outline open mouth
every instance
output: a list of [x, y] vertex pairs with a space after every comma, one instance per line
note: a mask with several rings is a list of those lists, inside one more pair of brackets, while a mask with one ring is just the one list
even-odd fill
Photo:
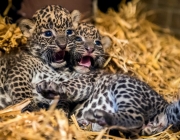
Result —
[[65, 55], [65, 51], [60, 51], [54, 54], [54, 62], [57, 63], [62, 63], [64, 60]]
[[81, 66], [82, 66], [90, 68], [91, 67], [93, 62], [93, 58], [90, 56], [83, 56], [80, 61], [80, 62], [77, 63]]

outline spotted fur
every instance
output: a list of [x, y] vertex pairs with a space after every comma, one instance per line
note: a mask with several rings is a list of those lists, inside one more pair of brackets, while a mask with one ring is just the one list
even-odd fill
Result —
[[97, 28], [92, 24], [88, 23], [79, 23], [78, 27], [76, 29], [76, 33], [75, 42], [74, 40], [75, 45], [72, 47], [70, 49], [69, 54], [70, 52], [70, 57], [69, 66], [77, 72], [80, 73], [86, 73], [93, 70], [98, 68], [102, 68], [106, 60], [106, 55], [104, 50], [103, 45], [110, 46], [111, 44], [110, 39], [107, 37], [102, 37], [99, 32]]
[[[12, 59], [12, 62], [11, 59], [9, 61], [8, 58], [4, 58], [0, 60], [0, 109], [2, 109], [9, 105], [11, 105], [12, 100], [11, 99], [9, 95], [5, 93], [7, 92], [5, 91], [4, 87], [4, 84], [6, 80], [6, 76], [8, 71], [7, 69], [9, 66], [9, 68], [13, 66], [14, 62], [15, 59]], [[18, 57], [14, 57], [16, 58]]]
[[[133, 77], [127, 75], [119, 74], [106, 74], [103, 72], [95, 72], [79, 77], [57, 84], [53, 82], [48, 83], [43, 81], [37, 85], [38, 91], [45, 94], [51, 93], [65, 97], [68, 100], [76, 102], [82, 101], [84, 102], [76, 107], [72, 114], [75, 114], [77, 120], [80, 126], [86, 126], [92, 123], [92, 131], [100, 131], [102, 128], [107, 127], [115, 126], [121, 130], [121, 127], [125, 128], [130, 129], [133, 134], [137, 134], [146, 135], [153, 134], [162, 131], [166, 128], [171, 124], [173, 124], [173, 128], [179, 129], [179, 123], [180, 119], [179, 115], [180, 109], [180, 101], [174, 104], [170, 104], [147, 84]], [[133, 125], [133, 129], [129, 127]]]
[[[95, 69], [101, 68], [103, 64], [105, 61], [105, 53], [102, 45], [110, 45], [108, 37], [103, 37], [101, 40], [101, 36], [99, 33], [97, 29], [93, 24], [87, 23], [79, 23], [77, 26], [75, 33], [76, 36], [74, 40], [73, 41], [73, 45], [68, 45], [69, 53], [69, 57], [68, 66], [73, 70], [71, 76], [71, 78], [76, 77], [83, 75], [85, 76], [89, 71], [93, 71]], [[61, 108], [61, 106], [64, 106], [64, 102], [66, 102], [68, 101], [63, 101], [61, 96], [61, 101], [59, 101], [57, 108]], [[49, 98], [53, 98], [53, 95], [51, 94], [44, 94], [42, 93], [44, 97]], [[63, 109], [67, 111], [68, 113], [68, 109]], [[66, 107], [68, 107], [67, 103], [66, 103]], [[73, 94], [76, 95], [76, 93]]]
[[37, 11], [33, 16], [33, 20], [28, 20], [26, 19], [21, 21], [20, 26], [21, 29], [23, 33], [28, 39], [28, 43], [27, 45], [30, 51], [33, 56], [41, 57], [44, 61], [52, 67], [55, 68], [60, 68], [64, 66], [65, 66], [66, 62], [64, 59], [66, 49], [67, 45], [70, 41], [74, 39], [73, 36], [74, 38], [73, 24], [71, 16], [68, 10], [58, 5], [49, 5]]
[[[131, 132], [131, 136], [137, 136], [138, 134], [145, 135], [154, 134], [163, 130], [169, 126], [169, 124], [173, 124], [175, 127], [179, 126], [175, 123], [179, 122], [178, 112], [179, 110], [179, 103], [169, 105], [168, 102], [148, 85], [145, 83], [133, 77], [127, 75], [119, 74], [107, 74], [101, 71], [96, 71], [88, 73], [91, 68], [80, 65], [79, 64], [82, 58], [82, 57], [91, 55], [95, 56], [94, 63], [98, 62], [98, 55], [92, 53], [96, 50], [98, 51], [101, 62], [96, 65], [101, 65], [102, 59], [105, 56], [99, 54], [103, 52], [102, 45], [98, 46], [95, 42], [95, 40], [100, 40], [100, 36], [96, 29], [92, 33], [91, 31], [95, 28], [91, 25], [89, 25], [89, 29], [83, 27], [84, 30], [77, 30], [77, 37], [75, 41], [75, 45], [70, 47], [70, 52], [71, 58], [70, 63], [73, 69], [80, 73], [87, 73], [85, 74], [72, 76], [71, 79], [65, 81], [58, 84], [52, 81], [42, 81], [36, 85], [36, 90], [40, 93], [46, 98], [53, 99], [55, 96], [60, 95], [60, 97], [68, 101], [73, 102], [84, 102], [78, 105], [72, 113], [75, 115], [80, 126], [87, 126], [88, 124], [92, 124], [92, 131], [100, 131], [102, 128], [107, 127], [115, 126], [122, 131], [126, 133]], [[89, 24], [84, 23], [81, 25], [85, 26]], [[92, 43], [88, 43], [89, 40]], [[82, 29], [80, 26], [79, 29]], [[90, 65], [93, 67], [94, 65]]]
[[[104, 62], [105, 62], [106, 56], [105, 58], [106, 55], [103, 48], [104, 45], [109, 46], [110, 46], [111, 42], [108, 40], [111, 40], [107, 37], [101, 37], [98, 30], [97, 29], [93, 24], [87, 23], [82, 23], [84, 22], [77, 24], [76, 33], [75, 31], [76, 36], [74, 40], [73, 41], [73, 45], [69, 46], [71, 45], [68, 46], [70, 58], [68, 62], [68, 66], [73, 70], [71, 77], [71, 78], [81, 76], [83, 73], [84, 77], [89, 71], [94, 71], [92, 70], [100, 68], [102, 67]], [[57, 108], [61, 108], [61, 106], [64, 106], [64, 102], [67, 102], [68, 101], [63, 101], [61, 96], [61, 101], [59, 101]], [[49, 98], [53, 98], [53, 95], [51, 94], [45, 94], [41, 93], [44, 97]], [[67, 111], [68, 113], [68, 109], [63, 109]], [[74, 93], [75, 96], [78, 93]], [[67, 103], [66, 104], [67, 108], [68, 107]], [[63, 105], [60, 104], [63, 103]]]
[[180, 130], [180, 101], [178, 101], [170, 104], [166, 107], [164, 109], [161, 113], [155, 116], [154, 119], [148, 121], [148, 124], [144, 126], [144, 128], [142, 130], [141, 134], [144, 135], [151, 135], [161, 132], [171, 125], [170, 129], [174, 132], [176, 132]]
[[[1, 94], [6, 93], [9, 98], [6, 99], [2, 98], [1, 102], [0, 107], [3, 108], [10, 104], [16, 104], [24, 99], [28, 98], [32, 99], [32, 103], [24, 109], [31, 110], [39, 110], [38, 103], [43, 102], [49, 104], [52, 100], [46, 99], [36, 92], [35, 88], [35, 84], [43, 80], [52, 80], [61, 75], [61, 80], [68, 78], [69, 74], [68, 72], [61, 72], [62, 68], [65, 66], [66, 62], [64, 59], [65, 52], [66, 50], [66, 46], [70, 44], [74, 36], [72, 16], [66, 9], [60, 6], [56, 5], [49, 5], [37, 11], [34, 15], [32, 20], [25, 19], [20, 22], [20, 27], [23, 33], [27, 37], [28, 41], [26, 47], [29, 50], [26, 52], [21, 52], [16, 55], [9, 55], [8, 59], [2, 58], [0, 63], [2, 63], [1, 68], [1, 80], [0, 84]], [[12, 61], [12, 65], [7, 64]]]

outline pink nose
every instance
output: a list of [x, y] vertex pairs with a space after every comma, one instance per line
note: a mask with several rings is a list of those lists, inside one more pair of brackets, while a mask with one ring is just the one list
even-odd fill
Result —
[[90, 53], [94, 52], [94, 48], [86, 48], [87, 52]]

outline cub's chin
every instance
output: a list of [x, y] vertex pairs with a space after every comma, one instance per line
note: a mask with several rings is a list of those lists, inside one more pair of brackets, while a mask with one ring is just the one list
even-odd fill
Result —
[[74, 66], [74, 70], [79, 73], [83, 73], [81, 74], [88, 73], [89, 72], [91, 67], [93, 66], [94, 62], [94, 61], [93, 57], [89, 56], [83, 56], [78, 63], [78, 65], [76, 66]]
[[63, 61], [59, 63], [55, 62], [52, 62], [50, 65], [54, 68], [61, 68], [65, 66], [66, 65], [66, 61]]
[[85, 73], [91, 72], [89, 71], [91, 70], [87, 67], [83, 66], [75, 66], [74, 69], [76, 72], [84, 74]]

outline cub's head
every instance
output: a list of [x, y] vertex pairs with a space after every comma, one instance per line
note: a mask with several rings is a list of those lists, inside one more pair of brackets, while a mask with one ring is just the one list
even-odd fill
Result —
[[69, 52], [70, 56], [70, 66], [75, 70], [80, 73], [86, 73], [95, 68], [101, 68], [103, 65], [106, 59], [106, 56], [103, 47], [103, 45], [108, 44], [110, 45], [111, 40], [107, 37], [104, 37], [102, 38], [97, 29], [93, 24], [87, 23], [79, 23], [78, 27], [76, 29], [76, 36], [74, 40], [74, 46], [71, 48]]
[[52, 67], [55, 68], [60, 68], [64, 66], [65, 66], [66, 62], [64, 61], [65, 51], [66, 53], [66, 48], [68, 44], [73, 38], [75, 34], [73, 29], [73, 25], [76, 21], [77, 18], [80, 13], [77, 11], [73, 12], [73, 14], [70, 14], [69, 11], [62, 7], [58, 5], [49, 5], [37, 11], [33, 16], [32, 20], [26, 19], [22, 20], [19, 25], [21, 30], [26, 38], [27, 36], [28, 42], [27, 46], [29, 49], [31, 54], [42, 59]]

